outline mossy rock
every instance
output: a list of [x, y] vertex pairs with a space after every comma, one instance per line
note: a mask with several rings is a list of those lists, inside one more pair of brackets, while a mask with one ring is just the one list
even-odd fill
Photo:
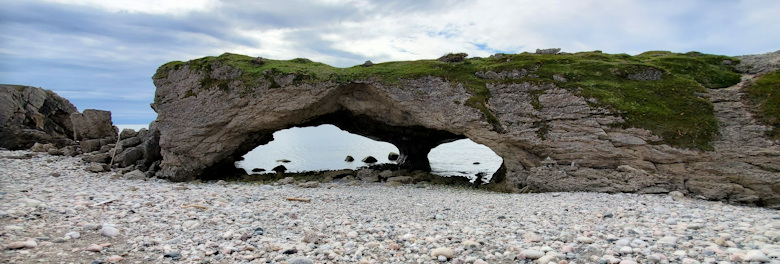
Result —
[[[712, 149], [711, 142], [718, 132], [718, 126], [711, 103], [696, 94], [706, 92], [705, 88], [723, 88], [739, 83], [741, 75], [733, 67], [739, 63], [737, 58], [691, 52], [682, 54], [665, 51], [652, 51], [633, 56], [625, 54], [608, 54], [596, 51], [560, 54], [502, 54], [488, 58], [465, 58], [458, 62], [443, 62], [436, 60], [403, 61], [379, 63], [367, 68], [361, 65], [345, 68], [338, 68], [306, 59], [282, 60], [263, 59], [260, 64], [255, 57], [226, 53], [217, 57], [207, 57], [186, 62], [170, 62], [160, 67], [153, 79], [167, 78], [170, 71], [185, 69], [201, 72], [208, 77], [215, 67], [227, 65], [242, 72], [237, 79], [243, 84], [239, 87], [227, 85], [232, 80], [216, 80], [205, 76], [201, 82], [201, 89], [217, 89], [252, 97], [254, 89], [262, 83], [271, 84], [271, 88], [282, 87], [273, 80], [293, 74], [292, 85], [325, 82], [346, 84], [358, 81], [376, 81], [388, 86], [402, 86], [402, 80], [418, 79], [430, 76], [439, 77], [455, 85], [463, 85], [473, 96], [462, 103], [480, 111], [486, 120], [499, 132], [503, 132], [499, 121], [487, 105], [491, 95], [486, 86], [490, 83], [529, 83], [541, 85], [553, 84], [587, 98], [594, 98], [592, 105], [609, 109], [621, 116], [626, 121], [618, 126], [643, 128], [651, 131], [663, 138], [663, 143], [682, 148]], [[485, 79], [477, 76], [478, 72], [503, 72], [523, 69], [529, 74], [517, 79]], [[197, 96], [198, 90], [188, 92], [188, 96]], [[544, 107], [540, 104], [533, 107]]]
[[772, 130], [767, 131], [767, 136], [774, 140], [780, 140], [780, 70], [776, 70], [761, 77], [752, 84], [746, 87], [744, 91], [748, 104], [752, 106], [753, 111], [758, 119], [761, 123], [772, 127]]

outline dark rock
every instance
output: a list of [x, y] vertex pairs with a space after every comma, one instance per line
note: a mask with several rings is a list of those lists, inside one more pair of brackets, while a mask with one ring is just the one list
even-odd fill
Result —
[[176, 251], [172, 252], [168, 252], [164, 254], [164, 258], [169, 258], [173, 260], [180, 260], [182, 256], [179, 252], [175, 252]]
[[292, 161], [285, 159], [279, 159], [281, 160], [276, 160], [276, 162], [285, 163], [289, 163]]
[[265, 64], [266, 62], [264, 58], [260, 57], [256, 57], [251, 60], [251, 63], [256, 66], [261, 66]]
[[450, 63], [459, 62], [465, 61], [465, 58], [469, 55], [465, 53], [450, 53], [438, 58], [438, 61]]
[[255, 168], [250, 171], [254, 172], [265, 172], [266, 170], [262, 168]]
[[479, 165], [482, 163], [478, 162], [473, 162], [473, 165]]
[[355, 159], [351, 156], [347, 156], [345, 159], [346, 162], [353, 162]]
[[58, 147], [64, 147], [72, 142], [73, 128], [70, 118], [70, 114], [79, 112], [70, 102], [51, 91], [29, 86], [7, 85], [0, 85], [0, 147], [12, 150], [27, 149], [31, 147], [36, 143], [52, 143]]
[[399, 154], [394, 152], [390, 152], [388, 155], [388, 160], [392, 161], [396, 161], [400, 156]]
[[125, 148], [134, 147], [142, 143], [142, 138], [136, 137], [133, 137], [129, 138], [123, 139], [119, 142], [119, 146], [124, 149]]
[[[103, 153], [107, 153], [109, 152], [117, 146], [114, 144], [104, 144], [106, 145], [102, 145], [98, 151], [98, 152]], [[101, 143], [103, 143], [102, 141]]]
[[287, 254], [288, 255], [297, 253], [298, 251], [298, 250], [294, 248], [292, 249], [287, 249], [281, 252], [284, 254]]
[[355, 175], [356, 171], [348, 169], [343, 169], [345, 170], [326, 171], [328, 172], [323, 173], [323, 178], [328, 178], [333, 179], [342, 178], [348, 176]]
[[124, 150], [120, 153], [116, 155], [114, 162], [116, 164], [120, 167], [126, 167], [131, 165], [135, 165], [137, 161], [143, 158], [144, 154], [142, 148], [138, 147], [131, 147], [133, 148], [128, 148]]
[[279, 165], [275, 167], [271, 170], [276, 172], [278, 173], [282, 173], [286, 171], [287, 169], [286, 167], [282, 165]]
[[126, 128], [120, 132], [120, 139], [126, 139], [130, 138], [135, 137], [138, 135], [138, 132], [132, 129]]
[[95, 173], [104, 172], [110, 170], [110, 169], [107, 164], [94, 164], [89, 166], [84, 170]]
[[364, 67], [370, 67], [374, 65], [370, 60], [368, 60], [363, 64], [361, 65]]
[[111, 119], [111, 112], [107, 111], [91, 109], [87, 109], [80, 113], [73, 113], [70, 117], [73, 127], [76, 140], [95, 139], [109, 138], [111, 141], [115, 141], [117, 136], [117, 132], [113, 126]]
[[80, 146], [82, 150], [82, 152], [87, 153], [88, 153], [99, 150], [103, 144], [103, 140], [99, 139], [86, 139], [88, 140], [83, 140], [80, 142]]
[[538, 54], [557, 54], [559, 53], [561, 49], [559, 48], [551, 48], [547, 49], [537, 49], [535, 53]]
[[368, 156], [363, 159], [362, 158], [362, 162], [367, 163], [376, 163], [378, 160], [372, 156]]
[[55, 177], [60, 177], [61, 175], [60, 173], [56, 172], [52, 172], [51, 174], [50, 172], [50, 176]]
[[101, 154], [87, 155], [82, 156], [82, 160], [86, 162], [101, 163], [109, 163], [111, 157], [109, 153], [99, 153]]
[[255, 229], [253, 233], [255, 235], [261, 236], [264, 235], [264, 229], [259, 227]]

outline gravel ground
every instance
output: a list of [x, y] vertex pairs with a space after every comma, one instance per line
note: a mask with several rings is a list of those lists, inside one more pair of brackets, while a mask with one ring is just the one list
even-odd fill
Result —
[[[290, 185], [277, 186], [248, 183], [172, 183], [161, 180], [121, 180], [109, 173], [96, 174], [83, 171], [86, 165], [77, 158], [40, 154], [30, 159], [10, 158], [31, 153], [24, 151], [0, 151], [0, 259], [2, 263], [426, 263], [780, 263], [780, 212], [762, 208], [744, 207], [667, 195], [580, 193], [500, 194], [476, 190], [421, 184], [390, 187], [383, 184], [340, 181], [307, 188]], [[286, 198], [303, 198], [311, 201], [294, 201]]]

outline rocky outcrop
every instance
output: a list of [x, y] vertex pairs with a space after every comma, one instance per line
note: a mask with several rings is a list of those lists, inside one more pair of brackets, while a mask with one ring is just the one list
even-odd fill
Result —
[[[105, 146], [116, 144], [117, 135], [117, 128], [113, 126], [111, 115], [109, 111], [91, 109], [87, 109], [80, 113], [74, 113], [70, 116], [74, 131], [74, 138], [80, 142], [81, 152], [88, 153], [101, 150]], [[104, 153], [105, 151], [100, 151]]]
[[111, 112], [102, 110], [87, 109], [80, 113], [73, 113], [70, 118], [74, 128], [74, 134], [75, 140], [99, 139], [103, 138], [116, 139], [117, 133], [113, 125], [111, 117]]
[[77, 109], [70, 102], [51, 91], [29, 86], [9, 85], [0, 85], [0, 147], [11, 149], [27, 149], [33, 146], [36, 142], [42, 144], [51, 143], [60, 148], [70, 144], [73, 133], [70, 117], [71, 113], [78, 113]]
[[[438, 76], [426, 76], [387, 82], [374, 77], [359, 78], [344, 82], [329, 80], [317, 82], [295, 81], [304, 78], [295, 74], [274, 75], [273, 71], [265, 70], [266, 77], [248, 79], [241, 68], [216, 61], [209, 64], [182, 63], [160, 69], [153, 79], [157, 89], [153, 107], [158, 114], [157, 122], [162, 159], [160, 177], [181, 181], [199, 178], [220, 178], [235, 169], [234, 162], [253, 148], [271, 141], [273, 132], [294, 126], [333, 124], [349, 132], [392, 143], [398, 147], [402, 168], [428, 170], [427, 154], [433, 148], [445, 142], [466, 138], [487, 146], [504, 159], [504, 165], [490, 181], [503, 189], [518, 192], [579, 191], [657, 193], [676, 191], [709, 199], [762, 205], [775, 208], [779, 207], [780, 155], [776, 143], [759, 140], [757, 148], [729, 148], [717, 142], [732, 142], [736, 146], [743, 143], [727, 136], [714, 143], [714, 151], [678, 148], [663, 143], [663, 138], [646, 129], [621, 126], [626, 120], [616, 111], [600, 106], [574, 89], [560, 88], [560, 83], [532, 81], [503, 81], [513, 71], [472, 73], [486, 78], [485, 87], [489, 93], [484, 104], [473, 103], [476, 94], [462, 83]], [[653, 71], [634, 76], [639, 81], [654, 81], [661, 73]], [[720, 118], [730, 115], [723, 112], [716, 116], [729, 128], [730, 121]], [[750, 119], [746, 113], [737, 119]]]

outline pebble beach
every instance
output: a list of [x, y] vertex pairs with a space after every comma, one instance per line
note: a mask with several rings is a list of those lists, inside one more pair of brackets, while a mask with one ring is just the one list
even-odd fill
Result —
[[111, 172], [93, 173], [84, 170], [89, 164], [76, 157], [54, 156], [26, 151], [0, 151], [0, 263], [351, 263], [621, 263], [780, 263], [780, 211], [763, 208], [739, 206], [669, 194], [655, 195], [583, 193], [502, 194], [468, 188], [423, 184], [392, 185], [341, 180], [328, 183], [268, 184], [241, 182], [203, 182], [175, 183], [158, 179], [125, 179]]

